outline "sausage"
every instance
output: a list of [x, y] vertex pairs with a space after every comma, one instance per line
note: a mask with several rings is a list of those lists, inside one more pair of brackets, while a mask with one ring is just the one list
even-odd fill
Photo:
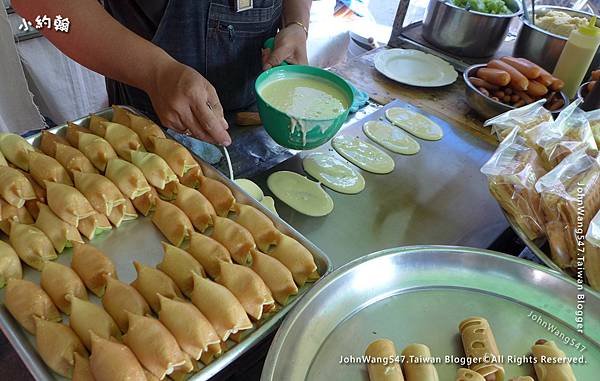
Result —
[[521, 99], [520, 100], [516, 102], [513, 106], [516, 108], [519, 108], [525, 105], [525, 101]]
[[527, 94], [534, 98], [539, 98], [547, 94], [548, 92], [548, 88], [542, 84], [534, 80], [529, 81], [529, 86], [527, 90]]
[[589, 82], [587, 86], [587, 91], [588, 93], [591, 92], [596, 83], [596, 80], [593, 80]]
[[477, 77], [478, 77], [494, 85], [501, 86], [505, 86], [509, 84], [511, 80], [511, 77], [508, 72], [492, 68], [482, 68], [477, 71]]
[[513, 94], [512, 96], [511, 94], [511, 102], [515, 103], [519, 101], [520, 99], [520, 98], [517, 94]]
[[504, 97], [505, 95], [505, 93], [501, 90], [491, 93], [494, 94], [492, 95], [500, 99]]
[[488, 63], [488, 67], [505, 71], [509, 74], [511, 87], [516, 90], [527, 90], [529, 82], [529, 80], [515, 68], [502, 61], [498, 60], [493, 60]]
[[591, 74], [591, 80], [594, 81], [600, 80], [600, 70], [593, 70]]
[[545, 82], [539, 81], [544, 84], [550, 82], [550, 84], [545, 86], [550, 87], [550, 89], [554, 91], [558, 91], [562, 89], [564, 87], [564, 83], [565, 82], [560, 79], [555, 77], [545, 70], [546, 69], [541, 68], [541, 74], [540, 79], [541, 79], [545, 80], [543, 81]]
[[527, 104], [529, 104], [533, 102], [533, 100], [526, 92], [522, 91], [516, 91], [516, 94]]
[[517, 60], [525, 64], [534, 66], [540, 70], [540, 75], [535, 79], [539, 82], [545, 86], [548, 87], [552, 84], [554, 77], [538, 65], [524, 58], [518, 58]]
[[564, 81], [558, 78], [554, 77], [553, 83], [551, 84], [550, 89], [552, 89], [554, 91], [560, 91], [564, 86]]
[[528, 61], [523, 61], [518, 59], [514, 57], [507, 56], [501, 58], [501, 62], [502, 61], [515, 68], [522, 74], [529, 79], [535, 79], [539, 77], [541, 73], [540, 67]]
[[508, 87], [504, 89], [505, 94], [508, 95], [513, 95], [513, 89], [512, 89], [509, 87]]
[[508, 102], [509, 104], [511, 100], [511, 96], [509, 95], [505, 95], [503, 98], [503, 102], [508, 104]]
[[485, 89], [494, 91], [499, 89], [499, 87], [488, 82], [480, 78], [474, 77], [469, 77], [468, 79], [472, 85], [478, 88], [485, 88]]
[[490, 95], [490, 94], [487, 89], [486, 89], [482, 87], [478, 88], [478, 89], [481, 93], [487, 97], [491, 96]]
[[547, 109], [551, 111], [555, 111], [563, 107], [564, 105], [564, 100], [560, 98], [558, 98], [554, 100], [548, 105]]

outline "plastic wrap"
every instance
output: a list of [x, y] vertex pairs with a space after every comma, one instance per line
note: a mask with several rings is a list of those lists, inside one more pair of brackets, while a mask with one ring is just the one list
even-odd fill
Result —
[[588, 284], [595, 290], [600, 291], [600, 213], [596, 213], [589, 226], [587, 231], [584, 258], [585, 256], [585, 273]]
[[545, 227], [550, 245], [552, 260], [561, 268], [567, 270], [576, 268], [577, 251], [578, 245], [577, 237], [586, 232], [591, 220], [600, 208], [600, 165], [597, 159], [586, 153], [584, 149], [580, 148], [566, 158], [537, 182], [536, 189], [541, 195], [543, 213], [546, 223]]
[[503, 141], [515, 127], [520, 127], [522, 133], [545, 122], [552, 122], [553, 118], [551, 112], [544, 108], [543, 106], [546, 101], [544, 98], [538, 101], [517, 109], [511, 110], [488, 120], [484, 124], [484, 126], [491, 126], [491, 132], [496, 135], [499, 141]]
[[543, 214], [541, 210], [540, 197], [535, 188], [536, 181], [546, 173], [536, 151], [529, 147], [517, 128], [507, 135], [489, 161], [481, 168], [481, 172], [487, 176], [490, 191], [501, 206], [513, 219], [528, 237], [532, 240], [544, 236]]
[[590, 124], [595, 141], [597, 146], [600, 148], [600, 109], [597, 109], [586, 113], [586, 115]]

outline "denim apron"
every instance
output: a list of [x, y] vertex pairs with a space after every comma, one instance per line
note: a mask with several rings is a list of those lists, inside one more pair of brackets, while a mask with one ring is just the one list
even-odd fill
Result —
[[[156, 32], [151, 41], [180, 62], [196, 69], [215, 87], [223, 108], [227, 111], [249, 107], [255, 100], [254, 81], [262, 70], [261, 49], [265, 40], [275, 35], [280, 25], [282, 6], [282, 0], [254, 0], [254, 8], [240, 13], [235, 12], [232, 0], [170, 0]], [[156, 120], [149, 97], [142, 90], [108, 79], [107, 84], [111, 103], [132, 105]]]

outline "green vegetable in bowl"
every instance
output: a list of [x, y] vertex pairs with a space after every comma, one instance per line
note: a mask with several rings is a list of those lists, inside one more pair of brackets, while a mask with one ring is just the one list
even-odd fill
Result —
[[513, 13], [506, 5], [505, 0], [449, 0], [454, 5], [465, 9], [483, 13], [496, 14], [509, 14]]

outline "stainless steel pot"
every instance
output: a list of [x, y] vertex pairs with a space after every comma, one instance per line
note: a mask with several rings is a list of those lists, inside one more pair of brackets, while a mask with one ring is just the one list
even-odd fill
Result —
[[[541, 66], [548, 71], [552, 73], [566, 43], [568, 38], [544, 30], [526, 20], [522, 17], [523, 24], [517, 38], [512, 56], [525, 58]], [[564, 12], [572, 16], [591, 18], [593, 15], [588, 13], [567, 8], [555, 6], [537, 6], [535, 12], [538, 17], [542, 16], [552, 10]], [[595, 57], [590, 68], [596, 68], [600, 63], [600, 53], [597, 52]], [[528, 10], [530, 16], [532, 10]], [[600, 26], [599, 21], [596, 25]]]
[[493, 55], [500, 46], [504, 39], [512, 19], [522, 13], [520, 4], [514, 0], [506, 0], [507, 5], [514, 13], [507, 15], [494, 15], [467, 10], [453, 5], [442, 0], [430, 0], [425, 18], [423, 22], [423, 37], [430, 43], [443, 50], [456, 55], [466, 57], [488, 57]]

